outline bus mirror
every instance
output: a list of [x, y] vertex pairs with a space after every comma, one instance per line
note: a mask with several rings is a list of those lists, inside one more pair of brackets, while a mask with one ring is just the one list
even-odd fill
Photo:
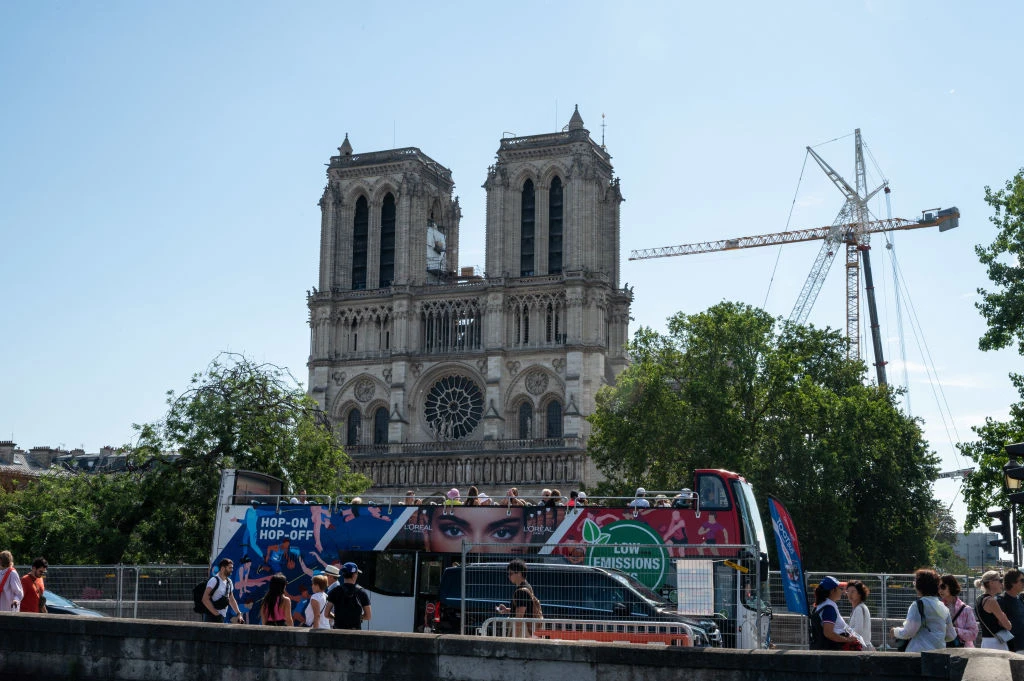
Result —
[[769, 578], [769, 561], [767, 553], [761, 552], [759, 556], [759, 565], [758, 574], [760, 582], [767, 582]]

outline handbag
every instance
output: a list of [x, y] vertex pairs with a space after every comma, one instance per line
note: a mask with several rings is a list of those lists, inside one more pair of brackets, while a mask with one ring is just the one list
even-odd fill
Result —
[[[964, 648], [964, 643], [958, 632], [956, 636], [952, 641], [946, 642], [946, 648]], [[962, 604], [955, 615], [951, 618], [954, 625], [957, 619], [962, 613], [966, 607], [966, 604]]]

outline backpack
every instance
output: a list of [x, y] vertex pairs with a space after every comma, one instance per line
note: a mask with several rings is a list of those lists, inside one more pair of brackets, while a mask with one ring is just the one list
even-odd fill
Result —
[[363, 608], [358, 599], [358, 593], [364, 589], [357, 585], [352, 585], [351, 589], [347, 588], [350, 584], [342, 584], [336, 588], [342, 590], [338, 605], [335, 609], [335, 628], [348, 629], [360, 628], [362, 620]]
[[[203, 602], [207, 584], [209, 580], [208, 579], [195, 585], [193, 591], [194, 612], [198, 614], [208, 614], [209, 611]], [[213, 607], [218, 610], [225, 608], [229, 603], [228, 595], [231, 590], [231, 580], [227, 581], [228, 587], [224, 595], [220, 599], [212, 600]], [[211, 592], [211, 596], [220, 588], [220, 579], [215, 575], [212, 577], [217, 580]]]
[[812, 608], [808, 622], [808, 629], [809, 649], [814, 650], [835, 650], [841, 648], [840, 644], [829, 639], [824, 635], [823, 624], [820, 613], [820, 608]]

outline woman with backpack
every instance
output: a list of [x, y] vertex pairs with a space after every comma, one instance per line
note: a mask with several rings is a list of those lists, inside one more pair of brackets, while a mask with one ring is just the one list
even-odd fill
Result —
[[837, 602], [842, 596], [844, 584], [830, 576], [825, 576], [815, 589], [815, 601], [811, 614], [812, 638], [812, 649], [829, 650], [847, 650], [858, 651], [863, 649], [863, 642], [856, 633], [851, 633], [839, 610]]
[[907, 617], [902, 627], [892, 627], [892, 633], [895, 638], [909, 641], [904, 652], [919, 652], [946, 648], [946, 642], [955, 640], [957, 633], [953, 626], [949, 610], [938, 597], [939, 575], [932, 569], [920, 569], [915, 572], [915, 588], [919, 597], [909, 606]]

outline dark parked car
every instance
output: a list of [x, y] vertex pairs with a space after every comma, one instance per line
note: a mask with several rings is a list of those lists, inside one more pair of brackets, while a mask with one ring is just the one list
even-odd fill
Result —
[[91, 617], [107, 617], [104, 614], [81, 606], [71, 600], [59, 595], [54, 592], [47, 589], [45, 593], [47, 612], [51, 614], [76, 615]]
[[[720, 646], [723, 638], [712, 620], [701, 620], [678, 614], [674, 605], [629, 575], [613, 569], [581, 565], [532, 563], [527, 565], [527, 578], [542, 606], [545, 618], [593, 620], [628, 620], [640, 623], [663, 622], [682, 622], [693, 628], [695, 646]], [[496, 606], [501, 603], [508, 604], [514, 589], [507, 576], [505, 563], [483, 563], [466, 566], [466, 633], [473, 634], [487, 618], [496, 617]], [[459, 633], [462, 614], [462, 567], [450, 567], [441, 576], [439, 612], [434, 629], [436, 633]]]

